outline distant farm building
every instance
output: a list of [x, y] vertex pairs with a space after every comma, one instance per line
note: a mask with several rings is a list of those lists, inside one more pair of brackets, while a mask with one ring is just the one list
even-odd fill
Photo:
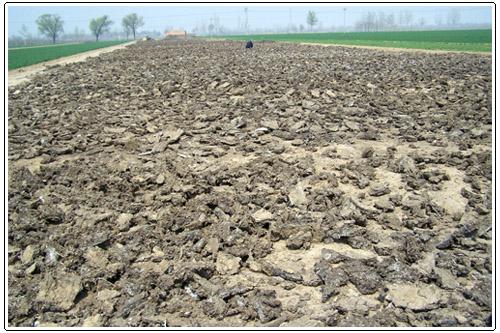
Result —
[[178, 38], [183, 38], [187, 37], [187, 32], [184, 30], [172, 30], [165, 32], [165, 37], [169, 38], [173, 37]]

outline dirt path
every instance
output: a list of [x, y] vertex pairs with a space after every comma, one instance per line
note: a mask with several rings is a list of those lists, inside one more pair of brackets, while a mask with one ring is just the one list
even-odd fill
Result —
[[27, 81], [31, 78], [30, 77], [43, 71], [50, 66], [58, 65], [62, 65], [75, 62], [83, 61], [90, 57], [94, 57], [104, 53], [111, 52], [118, 49], [122, 49], [129, 45], [130, 45], [136, 42], [131, 40], [131, 42], [109, 47], [84, 52], [70, 56], [57, 59], [36, 64], [18, 69], [12, 70], [8, 72], [8, 86], [11, 87]]

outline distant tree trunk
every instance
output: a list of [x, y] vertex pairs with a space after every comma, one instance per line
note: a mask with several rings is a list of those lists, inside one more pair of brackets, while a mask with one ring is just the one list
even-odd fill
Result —
[[96, 42], [98, 42], [99, 35], [96, 35]]
[[133, 38], [135, 41], [136, 35], [136, 33], [135, 28], [132, 29], [133, 33]]
[[56, 38], [56, 36], [54, 35], [52, 36], [53, 44], [55, 44]]

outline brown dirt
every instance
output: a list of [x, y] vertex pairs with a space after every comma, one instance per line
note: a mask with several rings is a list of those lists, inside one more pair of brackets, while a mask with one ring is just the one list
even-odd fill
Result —
[[325, 46], [335, 47], [335, 46], [339, 47], [356, 48], [377, 50], [381, 51], [394, 52], [412, 52], [434, 54], [440, 54], [457, 53], [487, 56], [491, 57], [493, 53], [489, 52], [482, 52], [464, 51], [442, 50], [415, 49], [406, 48], [384, 47], [375, 46], [355, 45], [338, 44], [324, 43], [311, 43], [305, 42], [307, 43], [299, 43], [302, 45]]
[[148, 41], [81, 62], [55, 67], [9, 90], [8, 128], [9, 206], [8, 231], [8, 321], [10, 326], [369, 326], [491, 326], [492, 158], [492, 106], [491, 57], [463, 54], [388, 53], [377, 50], [296, 45], [280, 43], [257, 43], [254, 49], [245, 51], [243, 43], [214, 41]]

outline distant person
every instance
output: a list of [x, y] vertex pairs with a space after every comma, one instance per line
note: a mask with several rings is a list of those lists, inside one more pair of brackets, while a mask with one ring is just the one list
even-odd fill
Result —
[[248, 49], [253, 48], [253, 44], [251, 40], [247, 42], [246, 45], [246, 49]]

